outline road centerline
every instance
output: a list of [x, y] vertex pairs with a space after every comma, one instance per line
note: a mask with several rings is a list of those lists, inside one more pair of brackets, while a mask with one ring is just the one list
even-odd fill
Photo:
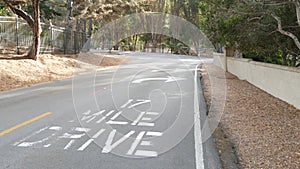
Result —
[[53, 113], [51, 112], [47, 112], [45, 113], [40, 115], [24, 122], [14, 126], [1, 132], [0, 133], [0, 137], [10, 133], [13, 132], [13, 131], [25, 126], [41, 119]]

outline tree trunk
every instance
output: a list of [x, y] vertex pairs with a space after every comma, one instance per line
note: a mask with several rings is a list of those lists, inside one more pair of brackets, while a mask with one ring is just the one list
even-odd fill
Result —
[[286, 50], [282, 50], [282, 64], [283, 66], [287, 66], [287, 54]]
[[297, 58], [296, 57], [298, 56], [294, 55], [292, 56], [291, 65], [292, 67], [296, 67]]
[[27, 56], [28, 56], [28, 58], [36, 60], [38, 55], [39, 55], [40, 39], [41, 28], [40, 25], [40, 20], [39, 15], [40, 17], [39, 6], [39, 0], [32, 0], [33, 12], [33, 16], [30, 16], [29, 14], [22, 10], [15, 7], [11, 4], [9, 0], [4, 0], [4, 3], [9, 7], [11, 11], [17, 15], [25, 20], [28, 24], [32, 30], [33, 34], [33, 40], [31, 48]]
[[32, 47], [29, 53], [28, 54], [28, 58], [35, 60], [37, 60], [38, 54], [39, 56], [40, 48], [40, 32], [41, 34], [40, 19], [39, 0], [32, 0], [33, 12], [33, 18], [34, 22], [32, 30], [33, 30], [33, 42]]

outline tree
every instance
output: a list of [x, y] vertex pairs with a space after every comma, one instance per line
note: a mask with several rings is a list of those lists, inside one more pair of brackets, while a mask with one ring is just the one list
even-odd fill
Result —
[[39, 56], [40, 40], [41, 29], [40, 22], [40, 17], [39, 0], [31, 0], [33, 12], [32, 16], [23, 10], [18, 8], [14, 6], [16, 1], [3, 0], [5, 4], [13, 13], [22, 18], [26, 21], [32, 30], [33, 34], [33, 39], [31, 48], [27, 55], [28, 58], [35, 60], [37, 60], [38, 54]]
[[277, 63], [278, 57], [282, 57], [282, 63], [283, 65], [287, 64], [291, 66], [296, 66], [295, 62], [299, 59], [300, 47], [299, 39], [300, 31], [300, 5], [299, 0], [291, 0], [279, 1], [275, 0], [261, 1], [230, 1], [208, 0], [202, 0], [201, 7], [202, 26], [206, 31], [211, 39], [216, 43], [220, 43], [224, 46], [230, 47], [242, 51], [245, 56], [249, 55], [253, 56], [256, 55], [258, 60], [266, 61], [270, 62]]

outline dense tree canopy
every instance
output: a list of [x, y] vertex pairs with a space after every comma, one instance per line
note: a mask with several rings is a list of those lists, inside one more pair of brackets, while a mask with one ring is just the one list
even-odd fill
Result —
[[[300, 40], [300, 0], [260, 0], [262, 1], [234, 0], [67, 0], [63, 1], [59, 0], [39, 0], [40, 16], [43, 23], [52, 20], [57, 25], [64, 25], [74, 23], [76, 19], [93, 20], [94, 30], [98, 29], [106, 23], [121, 17], [132, 13], [145, 12], [159, 12], [166, 13], [182, 17], [202, 29], [216, 46], [218, 51], [222, 51], [222, 47], [226, 47], [226, 49], [242, 52], [244, 57], [249, 57], [259, 61], [269, 62], [292, 66], [299, 66]], [[163, 36], [146, 34], [147, 35], [135, 35], [124, 40], [120, 44], [134, 45], [128, 48], [135, 49], [138, 41], [145, 45], [157, 47], [158, 46], [172, 47], [175, 51], [174, 46], [185, 46], [179, 42]], [[10, 8], [15, 6], [15, 13], [20, 10], [32, 16], [34, 10], [31, 1], [19, 0], [24, 2], [16, 7], [13, 0], [7, 0], [3, 2], [9, 2], [12, 6], [5, 5]], [[9, 15], [8, 10], [0, 5], [0, 15]], [[27, 21], [31, 26], [33, 20], [27, 17]]]
[[249, 57], [261, 61], [276, 63], [280, 63], [285, 65], [296, 66], [300, 48], [299, 37], [300, 33], [299, 29], [300, 23], [300, 12], [299, 1], [292, 1], [288, 0], [282, 1], [271, 0], [265, 1], [227, 1], [207, 0], [202, 2], [200, 6], [202, 19], [201, 26], [210, 36], [214, 43], [219, 43], [226, 47], [235, 49], [243, 52], [245, 57]]

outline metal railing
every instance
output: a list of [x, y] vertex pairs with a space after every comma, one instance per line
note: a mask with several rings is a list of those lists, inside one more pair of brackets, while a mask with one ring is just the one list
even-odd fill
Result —
[[[41, 23], [42, 30], [41, 35], [41, 45], [40, 47], [41, 53], [63, 53], [67, 54], [72, 53], [78, 53], [88, 40], [88, 35], [84, 32], [69, 29], [55, 26], [56, 25]], [[17, 17], [4, 17], [0, 16], [0, 48], [3, 52], [3, 50], [18, 53], [24, 52], [30, 48], [32, 44], [32, 30], [25, 21]]]

